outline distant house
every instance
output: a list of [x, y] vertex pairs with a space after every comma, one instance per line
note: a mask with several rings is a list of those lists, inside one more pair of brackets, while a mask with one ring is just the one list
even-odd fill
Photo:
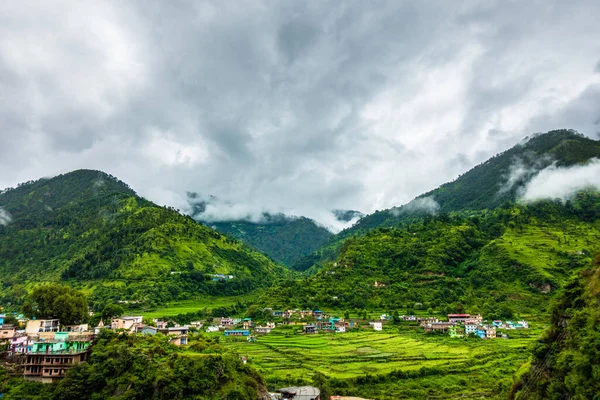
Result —
[[17, 331], [15, 326], [9, 325], [2, 325], [0, 328], [0, 341], [4, 341], [8, 339], [11, 339], [16, 335]]
[[336, 325], [336, 329], [335, 331], [339, 333], [343, 333], [346, 332], [346, 326], [344, 325]]
[[152, 326], [142, 324], [136, 327], [136, 333], [140, 333], [146, 335], [155, 335], [158, 331], [158, 329], [157, 328]]
[[272, 315], [275, 317], [281, 317], [283, 316], [283, 312], [281, 311], [276, 311], [278, 310], [274, 311], [273, 310]]
[[187, 344], [188, 333], [189, 329], [188, 326], [181, 326], [177, 327], [171, 327], [164, 329], [160, 329], [157, 331], [169, 337], [169, 343], [174, 344], [178, 346]]
[[42, 319], [38, 320], [31, 320], [27, 321], [27, 323], [25, 331], [28, 335], [33, 334], [45, 332], [58, 332], [60, 327], [60, 323], [58, 319]]
[[518, 325], [520, 325], [520, 327], [527, 329], [529, 328], [529, 325], [527, 321], [523, 320], [519, 321], [518, 320]]
[[487, 339], [496, 338], [496, 327], [492, 326], [480, 326], [477, 331], [477, 335], [481, 338], [483, 339]]
[[373, 326], [373, 330], [378, 331], [382, 331], [382, 322], [380, 321], [375, 321], [370, 324]]
[[320, 395], [320, 391], [318, 388], [307, 386], [303, 386], [301, 387], [289, 387], [278, 389], [277, 388], [277, 392], [282, 394], [281, 399], [288, 400], [321, 400]]
[[257, 334], [268, 334], [273, 329], [270, 327], [266, 327], [258, 326], [254, 329], [254, 333]]
[[68, 325], [64, 326], [63, 331], [66, 332], [86, 332], [90, 329], [89, 328], [88, 324], [80, 324], [78, 325]]
[[417, 320], [416, 316], [412, 315], [404, 315], [406, 316], [402, 316], [402, 319], [406, 321], [415, 321]]
[[315, 319], [319, 319], [323, 317], [324, 313], [323, 311], [319, 310], [314, 310], [312, 314]]
[[208, 333], [213, 332], [217, 332], [219, 331], [219, 327], [217, 326], [209, 326], [208, 328], [207, 326], [206, 332]]
[[374, 283], [374, 287], [384, 287], [386, 286], [385, 283], [380, 282], [376, 281]]
[[310, 317], [313, 315], [313, 311], [311, 310], [301, 310], [300, 313], [301, 318], [305, 318]]
[[244, 318], [242, 321], [244, 329], [248, 329], [254, 326], [253, 322], [251, 318]]
[[232, 318], [221, 318], [220, 323], [220, 325], [224, 327], [233, 325], [233, 321]]
[[424, 330], [424, 332], [441, 332], [446, 333], [450, 327], [454, 326], [456, 324], [452, 322], [443, 321], [441, 322], [435, 322], [429, 323], [423, 326]]
[[0, 314], [0, 325], [4, 325], [4, 320], [6, 317], [6, 315], [4, 314]]
[[224, 336], [248, 336], [250, 335], [250, 331], [248, 330], [242, 330], [239, 329], [235, 330], [225, 330], [224, 334], [226, 335]]
[[202, 328], [204, 323], [204, 321], [191, 321], [189, 325], [190, 325], [190, 327], [198, 328]]
[[118, 318], [114, 318], [111, 323], [111, 329], [115, 330], [120, 329], [130, 330], [133, 328], [134, 324], [138, 324], [142, 323], [143, 316], [123, 316]]
[[467, 336], [473, 334], [477, 334], [477, 332], [478, 328], [476, 324], [465, 324], [465, 333]]
[[318, 332], [317, 331], [317, 327], [313, 324], [306, 324], [308, 325], [304, 325], [303, 328], [304, 333], [310, 334]]
[[503, 322], [500, 320], [496, 320], [492, 321], [492, 324], [496, 327], [501, 327], [503, 326]]
[[463, 323], [467, 320], [471, 318], [470, 314], [448, 314], [448, 321], [450, 322], [457, 323], [455, 322]]

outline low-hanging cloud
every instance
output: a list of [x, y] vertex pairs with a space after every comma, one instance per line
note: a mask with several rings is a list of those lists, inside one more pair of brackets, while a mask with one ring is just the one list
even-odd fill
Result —
[[6, 226], [7, 225], [12, 221], [12, 217], [11, 216], [3, 207], [0, 207], [0, 225]]
[[536, 175], [531, 180], [523, 189], [519, 198], [527, 202], [545, 199], [557, 199], [566, 200], [571, 198], [579, 191], [587, 189], [593, 189], [600, 190], [600, 159], [593, 159], [585, 165], [577, 165], [569, 167], [559, 167], [552, 165], [542, 170]]
[[434, 215], [440, 210], [440, 206], [433, 196], [417, 198], [413, 200], [407, 204], [400, 207], [394, 207], [391, 211], [394, 216], [398, 216], [402, 214], [409, 214], [422, 213]]

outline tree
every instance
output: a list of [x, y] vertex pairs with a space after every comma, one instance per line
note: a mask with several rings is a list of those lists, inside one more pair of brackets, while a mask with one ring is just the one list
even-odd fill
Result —
[[25, 302], [23, 308], [23, 312], [30, 317], [41, 318], [57, 318], [64, 325], [80, 323], [88, 319], [88, 310], [87, 299], [84, 293], [63, 285], [55, 283], [50, 283], [35, 288], [29, 297], [29, 301]]
[[122, 315], [123, 315], [124, 311], [123, 307], [117, 304], [111, 303], [105, 306], [101, 313], [101, 318], [105, 321], [109, 321]]

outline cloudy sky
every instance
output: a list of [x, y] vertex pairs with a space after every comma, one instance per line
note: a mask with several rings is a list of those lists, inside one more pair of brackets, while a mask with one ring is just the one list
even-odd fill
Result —
[[600, 1], [585, 1], [342, 1], [122, 1], [70, 2], [24, 1], [0, 2], [0, 188], [80, 168], [101, 169], [124, 180], [144, 196], [159, 203], [184, 208], [186, 190], [216, 196], [232, 204], [231, 213], [278, 211], [309, 216], [327, 223], [327, 209], [356, 209], [367, 212], [402, 204], [520, 141], [527, 134], [558, 128], [572, 128], [597, 139], [600, 132]]

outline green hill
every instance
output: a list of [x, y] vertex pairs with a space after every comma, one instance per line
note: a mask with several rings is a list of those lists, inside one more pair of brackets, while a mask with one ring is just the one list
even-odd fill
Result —
[[333, 234], [309, 218], [301, 217], [291, 217], [280, 214], [278, 215], [264, 214], [264, 221], [260, 223], [240, 220], [236, 221], [202, 222], [202, 223], [215, 229], [220, 232], [238, 239], [252, 247], [263, 252], [274, 260], [286, 266], [291, 267], [302, 258], [316, 250], [330, 239]]
[[551, 325], [533, 349], [532, 360], [521, 368], [511, 392], [509, 399], [598, 399], [600, 392], [600, 331], [597, 326], [600, 316], [600, 253], [595, 258], [591, 269], [584, 270], [571, 282], [566, 287], [552, 308]]
[[577, 271], [589, 264], [591, 255], [600, 251], [600, 195], [584, 192], [568, 203], [545, 201], [530, 205], [510, 206], [477, 213], [447, 215], [443, 214], [416, 221], [400, 228], [378, 228], [363, 235], [347, 239], [342, 246], [339, 255], [316, 274], [302, 280], [285, 283], [270, 289], [263, 302], [277, 308], [294, 307], [329, 307], [351, 309], [390, 309], [422, 307], [445, 311], [464, 310], [484, 313], [488, 316], [510, 316], [515, 312], [539, 312], [559, 288]]
[[[99, 171], [79, 170], [64, 175], [23, 184], [0, 193], [0, 207], [9, 222], [0, 226], [0, 268], [2, 291], [5, 301], [22, 299], [25, 289], [38, 282], [53, 281], [67, 281], [88, 289], [96, 300], [130, 300], [141, 303], [156, 304], [169, 300], [205, 294], [218, 295], [243, 294], [260, 287], [266, 287], [275, 279], [286, 274], [285, 269], [237, 241], [222, 235], [169, 208], [160, 207], [136, 195], [132, 189], [112, 176]], [[214, 274], [232, 275], [234, 279], [212, 280]]]

